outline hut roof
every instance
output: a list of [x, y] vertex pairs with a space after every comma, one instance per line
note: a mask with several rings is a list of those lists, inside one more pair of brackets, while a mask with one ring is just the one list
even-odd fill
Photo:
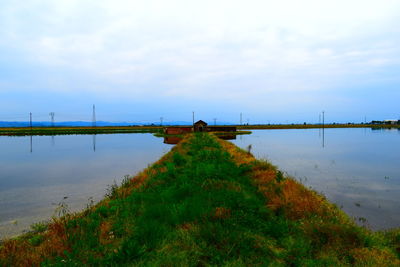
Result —
[[207, 123], [201, 120], [198, 121], [194, 124], [197, 125], [201, 124], [207, 126]]

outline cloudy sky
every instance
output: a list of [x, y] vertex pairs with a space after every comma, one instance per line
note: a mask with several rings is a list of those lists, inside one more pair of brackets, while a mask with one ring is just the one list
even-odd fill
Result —
[[97, 119], [101, 120], [151, 122], [163, 117], [165, 121], [191, 121], [192, 111], [196, 113], [196, 119], [239, 122], [239, 114], [243, 112], [243, 120], [252, 123], [318, 122], [319, 114], [324, 111], [328, 122], [342, 122], [400, 118], [400, 1], [339, 0], [331, 1], [306, 0], [298, 1], [276, 1], [192, 0], [134, 1], [104, 0], [26, 0], [22, 1], [2, 0], [0, 4], [0, 120], [27, 120], [31, 111], [35, 120], [49, 120], [49, 112], [55, 112], [55, 121], [74, 120], [91, 120], [92, 105], [96, 104]]

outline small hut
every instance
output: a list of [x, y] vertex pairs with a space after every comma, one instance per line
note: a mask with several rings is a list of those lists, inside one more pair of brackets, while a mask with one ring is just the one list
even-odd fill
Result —
[[164, 132], [165, 134], [174, 135], [178, 135], [192, 132], [192, 127], [188, 126], [169, 126], [164, 128]]
[[197, 121], [194, 125], [194, 132], [203, 132], [207, 131], [207, 123], [201, 120]]

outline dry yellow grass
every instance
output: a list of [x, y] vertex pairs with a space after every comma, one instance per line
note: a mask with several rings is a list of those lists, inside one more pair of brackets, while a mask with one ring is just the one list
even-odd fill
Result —
[[266, 205], [273, 210], [283, 209], [287, 217], [291, 219], [301, 219], [310, 215], [311, 214], [322, 216], [330, 214], [335, 210], [332, 204], [328, 203], [324, 197], [305, 187], [301, 184], [290, 177], [286, 177], [280, 181], [277, 180], [278, 170], [273, 166], [268, 163], [261, 164], [256, 160], [252, 154], [236, 147], [234, 144], [218, 139], [218, 141], [224, 149], [228, 151], [232, 156], [237, 165], [246, 164], [253, 165], [252, 176], [253, 180], [259, 191], [263, 193], [267, 201]]

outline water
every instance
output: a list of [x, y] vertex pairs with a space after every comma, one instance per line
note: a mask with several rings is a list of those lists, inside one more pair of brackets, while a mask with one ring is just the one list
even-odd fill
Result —
[[39, 222], [52, 217], [57, 206], [62, 201], [66, 202], [72, 211], [82, 210], [90, 202], [89, 198], [98, 201], [103, 198], [109, 188], [115, 181], [118, 185], [126, 174], [133, 175], [157, 160], [170, 149], [169, 145], [163, 144], [162, 139], [155, 137], [151, 134], [111, 134], [109, 135], [95, 135], [38, 136], [28, 137], [10, 137], [0, 136], [0, 239], [18, 234], [27, 229], [33, 222]]
[[322, 193], [331, 201], [340, 207], [360, 224], [378, 230], [400, 227], [400, 130], [373, 130], [365, 128], [346, 128], [344, 129], [327, 129], [323, 131], [318, 129], [294, 130], [254, 130], [251, 135], [239, 136], [233, 143], [246, 149], [251, 143], [252, 147], [251, 152], [258, 158], [268, 159], [281, 170], [294, 177], [308, 187]]
[[[50, 219], [59, 203], [64, 200], [73, 211], [82, 210], [89, 202], [91, 196], [95, 202], [102, 199], [108, 187], [115, 182], [120, 183], [124, 175], [137, 173], [169, 151], [171, 146], [163, 143], [162, 139], [156, 138], [151, 134], [115, 134], [109, 135], [38, 136], [31, 137], [10, 137], [0, 136], [0, 239], [18, 234], [27, 229], [32, 223]], [[368, 226], [375, 230], [400, 227], [400, 152], [400, 130], [344, 129], [325, 129], [324, 134], [318, 128], [306, 130], [254, 130], [252, 135], [239, 136], [232, 142], [243, 148], [252, 145], [252, 152], [256, 157], [268, 159], [282, 170], [293, 176], [307, 186], [321, 192], [330, 200], [335, 203], [351, 216], [355, 218], [359, 224]]]

